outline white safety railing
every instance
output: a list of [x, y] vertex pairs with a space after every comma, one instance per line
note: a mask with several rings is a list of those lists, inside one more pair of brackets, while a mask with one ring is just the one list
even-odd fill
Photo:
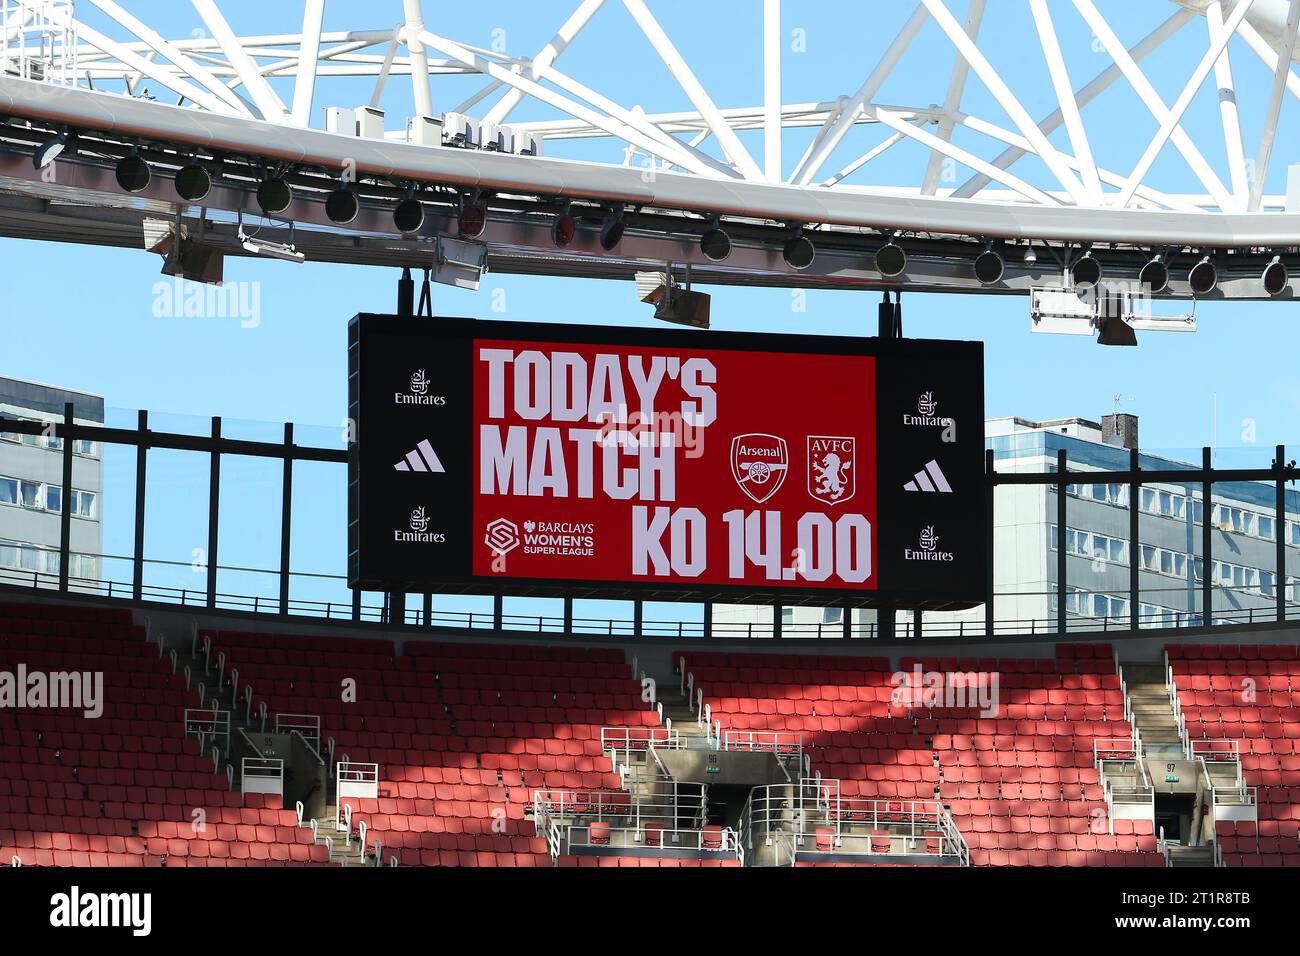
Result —
[[663, 749], [680, 749], [685, 746], [681, 733], [669, 727], [602, 727], [601, 732], [601, 751], [610, 757], [615, 773], [620, 766], [630, 766], [634, 755], [640, 755], [645, 753], [652, 747]]
[[244, 757], [241, 762], [241, 792], [245, 794], [250, 793], [270, 793], [283, 796], [283, 760], [277, 758], [255, 757]]
[[1187, 759], [1193, 759], [1191, 748], [1191, 743], [1186, 721], [1186, 717], [1182, 707], [1172, 667], [1166, 650], [1164, 654], [1165, 678], [1166, 688], [1170, 698], [1178, 732], [1184, 753]]
[[321, 748], [322, 733], [321, 726], [321, 719], [319, 715], [297, 714], [277, 714], [275, 715], [274, 728], [274, 733], [291, 733], [296, 731], [319, 752]]
[[781, 756], [801, 756], [803, 752], [803, 735], [796, 732], [768, 731], [728, 730], [721, 735], [721, 749], [728, 751], [769, 751]]
[[208, 708], [186, 708], [183, 714], [184, 735], [198, 737], [203, 750], [207, 750], [210, 743], [221, 741], [224, 750], [229, 750], [231, 727], [230, 712]]
[[636, 773], [629, 780], [629, 790], [607, 791], [540, 790], [534, 792], [532, 816], [536, 834], [546, 839], [553, 858], [570, 851], [572, 847], [609, 850], [663, 847], [673, 849], [698, 849], [736, 854], [735, 832], [716, 845], [718, 830], [706, 828], [707, 785], [676, 781], [669, 777], [653, 776], [647, 779]]
[[752, 855], [756, 840], [772, 848], [775, 865], [792, 865], [799, 859], [828, 854], [870, 857], [894, 856], [950, 858], [961, 865], [969, 865], [969, 848], [947, 811], [939, 801], [874, 799], [843, 797], [838, 780], [810, 777], [793, 786], [777, 785], [755, 788], [740, 820], [741, 849]]
[[1240, 763], [1240, 744], [1238, 740], [1232, 739], [1202, 739], [1190, 741], [1190, 755], [1192, 760], [1203, 759], [1208, 762], [1235, 762]]
[[379, 765], [375, 763], [347, 761], [346, 756], [336, 764], [336, 797], [340, 802], [346, 798], [378, 798]]

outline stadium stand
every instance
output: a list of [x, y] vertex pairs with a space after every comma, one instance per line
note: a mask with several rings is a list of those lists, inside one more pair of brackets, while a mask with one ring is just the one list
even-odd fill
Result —
[[[102, 672], [102, 715], [90, 719], [81, 708], [0, 708], [0, 861], [30, 866], [212, 866], [343, 865], [579, 867], [934, 865], [1146, 867], [1172, 865], [1150, 813], [1127, 814], [1118, 794], [1129, 783], [1151, 804], [1153, 791], [1137, 756], [1164, 716], [1136, 710], [1139, 693], [1151, 692], [1174, 726], [1173, 746], [1199, 770], [1206, 794], [1197, 804], [1216, 866], [1267, 866], [1300, 864], [1300, 714], [1292, 695], [1300, 663], [1295, 646], [1169, 645], [1162, 679], [1150, 680], [1140, 664], [1120, 666], [1107, 644], [1058, 644], [1053, 657], [889, 657], [685, 651], [673, 655], [680, 695], [657, 685], [623, 649], [419, 641], [194, 630], [191, 653], [161, 647], [128, 612], [70, 605], [0, 603], [0, 670], [10, 673]], [[301, 738], [321, 762], [323, 786], [312, 805], [278, 793], [244, 792], [237, 737], [253, 752], [277, 735]], [[714, 797], [746, 758], [756, 761], [742, 814], [719, 818]], [[373, 766], [372, 792], [343, 791], [345, 767]], [[936, 691], [920, 678], [945, 674]], [[996, 690], [996, 712], [986, 711], [988, 690]], [[213, 730], [228, 717], [229, 738]]]
[[0, 668], [12, 674], [102, 672], [102, 714], [88, 719], [84, 708], [0, 709], [0, 861], [40, 866], [253, 866], [327, 864], [327, 847], [312, 844], [310, 829], [300, 828], [295, 814], [261, 798], [245, 802], [194, 739], [182, 735], [184, 711], [199, 700], [133, 621], [129, 612], [78, 607], [0, 603]]
[[[1123, 695], [1109, 645], [1060, 645], [1057, 659], [965, 659], [903, 658], [900, 672], [999, 674], [998, 716], [983, 715], [980, 707], [908, 695], [885, 658], [693, 653], [681, 656], [695, 691], [706, 704], [711, 719], [740, 733], [802, 734], [811, 769], [837, 780], [843, 803], [856, 800], [855, 809], [884, 804], [887, 814], [916, 802], [939, 800], [968, 844], [972, 865], [1163, 866], [1150, 821], [1110, 819], [1099, 778], [1096, 741], [1131, 736]], [[816, 848], [830, 849], [823, 838]]]
[[1228, 810], [1236, 810], [1242, 788], [1257, 810], [1257, 819], [1221, 819], [1215, 814], [1214, 839], [1221, 866], [1288, 866], [1300, 864], [1300, 712], [1293, 688], [1300, 679], [1300, 663], [1295, 645], [1170, 645], [1165, 649], [1168, 678], [1177, 695], [1186, 740], [1195, 742], [1194, 753], [1216, 782], [1215, 797], [1206, 811], [1214, 814], [1221, 802], [1220, 790], [1228, 792]]
[[[536, 835], [532, 819], [538, 794], [568, 795], [586, 805], [627, 795], [602, 740], [602, 730], [654, 728], [661, 724], [657, 711], [649, 708], [620, 650], [413, 643], [398, 657], [388, 641], [275, 636], [273, 647], [266, 634], [220, 632], [202, 635], [210, 655], [239, 672], [246, 714], [319, 716], [324, 753], [334, 760], [372, 763], [381, 768], [375, 796], [331, 801], [324, 813], [325, 830], [340, 827], [339, 809], [353, 808], [345, 833], [366, 824], [368, 858], [425, 866], [540, 866], [555, 861], [564, 866], [658, 866], [727, 865], [714, 859], [553, 854], [545, 839]], [[342, 687], [351, 680], [354, 691], [345, 701]]]

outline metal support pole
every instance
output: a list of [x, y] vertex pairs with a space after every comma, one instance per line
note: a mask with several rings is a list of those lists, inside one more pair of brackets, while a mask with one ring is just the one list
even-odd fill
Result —
[[1211, 627], [1213, 615], [1213, 579], [1212, 541], [1213, 507], [1212, 503], [1213, 485], [1211, 474], [1212, 464], [1212, 453], [1210, 448], [1204, 447], [1202, 451], [1202, 499], [1203, 503], [1202, 526], [1202, 626]]
[[639, 599], [633, 601], [633, 632], [635, 636], [641, 636], [643, 632], [644, 615], [643, 614], [643, 602]]
[[414, 317], [415, 303], [414, 282], [409, 267], [403, 267], [398, 283], [397, 315], [403, 317]]
[[1140, 465], [1140, 455], [1138, 449], [1130, 449], [1129, 469], [1131, 474], [1128, 486], [1129, 508], [1129, 541], [1130, 545], [1129, 566], [1129, 625], [1131, 630], [1136, 631], [1140, 628], [1139, 606], [1140, 586], [1139, 578], [1140, 562], [1140, 483], [1137, 475]]
[[711, 639], [713, 634], [713, 602], [707, 600], [703, 606], [703, 635], [705, 639]]
[[573, 598], [566, 596], [563, 600], [563, 632], [570, 635], [573, 631]]
[[992, 637], [995, 629], [995, 570], [994, 566], [995, 554], [995, 529], [994, 525], [995, 509], [995, 459], [994, 452], [991, 448], [985, 450], [985, 500], [984, 504], [986, 517], [985, 566], [985, 630], [986, 636]]
[[208, 529], [208, 545], [206, 557], [206, 603], [209, 608], [214, 608], [216, 603], [219, 531], [220, 471], [221, 457], [219, 447], [221, 435], [221, 418], [214, 416], [212, 420], [212, 430], [211, 434], [214, 444], [210, 453], [210, 475]]
[[497, 594], [493, 596], [493, 629], [499, 631], [503, 629], [504, 605], [504, 600], [503, 595]]
[[294, 427], [292, 423], [284, 423], [284, 435], [285, 457], [283, 464], [282, 491], [282, 508], [279, 583], [279, 613], [287, 616], [290, 586], [293, 477], [293, 464], [292, 449], [294, 442]]
[[1057, 525], [1058, 529], [1057, 542], [1057, 579], [1056, 584], [1057, 606], [1057, 634], [1066, 634], [1067, 555], [1066, 539], [1067, 535], [1067, 454], [1065, 449], [1059, 449], [1057, 456]]
[[62, 488], [60, 522], [60, 556], [58, 586], [60, 591], [64, 592], [68, 591], [71, 549], [71, 525], [73, 469], [73, 446], [71, 437], [74, 415], [74, 403], [65, 402], [62, 435]]
[[1275, 542], [1275, 596], [1276, 618], [1279, 622], [1286, 620], [1286, 603], [1285, 599], [1286, 583], [1286, 515], [1285, 498], [1286, 450], [1284, 445], [1277, 445], [1275, 465], [1277, 469], [1276, 492]]
[[773, 637], [779, 640], [783, 635], [783, 606], [779, 604], [773, 605]]
[[[899, 302], [896, 306], [891, 300], [890, 290], [886, 290], [878, 309], [879, 329], [879, 337], [883, 340], [889, 340], [901, 337], [901, 292], [898, 293]], [[877, 620], [879, 636], [884, 641], [891, 641], [895, 638], [896, 611], [891, 608], [882, 608], [877, 610]]]
[[144, 552], [147, 476], [148, 424], [148, 412], [141, 409], [138, 413], [138, 437], [136, 447], [135, 508], [132, 597], [138, 601], [142, 599]]

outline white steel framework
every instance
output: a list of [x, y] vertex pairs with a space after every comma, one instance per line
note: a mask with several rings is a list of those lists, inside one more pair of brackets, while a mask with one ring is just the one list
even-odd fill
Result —
[[[1132, 254], [1119, 268], [1135, 270], [1151, 254], [1287, 254], [1300, 244], [1300, 214], [1276, 188], [1278, 160], [1286, 158], [1285, 99], [1300, 96], [1294, 65], [1300, 0], [1176, 0], [1156, 28], [1136, 37], [1094, 0], [1007, 0], [1019, 25], [1014, 55], [1039, 60], [1058, 108], [1043, 117], [1031, 115], [1024, 76], [1004, 63], [1007, 7], [982, 0], [892, 0], [891, 13], [907, 15], [895, 33], [864, 30], [861, 85], [807, 102], [787, 102], [781, 90], [795, 64], [782, 55], [793, 7], [778, 0], [744, 0], [733, 15], [753, 18], [762, 47], [746, 63], [754, 99], [737, 104], [713, 94], [691, 35], [690, 13], [660, 0], [570, 0], [557, 13], [557, 31], [533, 56], [511, 55], [444, 34], [421, 0], [347, 6], [373, 21], [326, 31], [326, 0], [302, 0], [300, 33], [249, 35], [219, 0], [178, 3], [195, 28], [169, 37], [147, 21], [149, 5], [118, 0], [0, 0], [0, 200], [0, 233], [126, 244], [145, 216], [194, 216], [198, 210], [178, 200], [165, 171], [196, 157], [219, 164], [225, 156], [293, 178], [303, 191], [287, 213], [309, 258], [397, 264], [419, 258], [412, 244], [447, 229], [468, 197], [488, 196], [491, 267], [506, 271], [625, 276], [648, 263], [693, 264], [697, 281], [975, 288], [968, 247], [994, 241], [1022, 252], [987, 292], [1022, 292], [1063, 269], [1085, 244], [1112, 244]], [[624, 44], [643, 44], [661, 61], [670, 83], [639, 90], [648, 107], [621, 102], [601, 76], [581, 78], [562, 69], [563, 55], [595, 24], [613, 21]], [[256, 176], [216, 176], [204, 239], [238, 254], [228, 237], [230, 214], [256, 212], [247, 198]], [[416, 236], [400, 241], [384, 201], [414, 187], [455, 193]], [[1150, 120], [1139, 158], [1107, 128], [1111, 115], [1098, 98], [1123, 86]], [[164, 176], [127, 202], [112, 182], [111, 161], [148, 145]], [[337, 83], [367, 83], [378, 124], [326, 131], [324, 106], [347, 107]], [[361, 181], [362, 214], [345, 229], [328, 221], [320, 203], [330, 180]], [[891, 234], [915, 238], [908, 273], [887, 281], [874, 268], [872, 249]], [[570, 249], [556, 251], [543, 218], [563, 203], [583, 203], [584, 227]], [[723, 264], [700, 257], [693, 241], [714, 216], [733, 222], [734, 254]], [[55, 178], [27, 162], [35, 145], [61, 130], [74, 130], [84, 148], [66, 150]], [[820, 253], [812, 268], [795, 273], [780, 257], [781, 237], [799, 225], [811, 229]], [[1224, 260], [1216, 295], [1260, 297], [1255, 260]], [[1216, 89], [1222, 143], [1189, 132], [1189, 108]], [[614, 208], [631, 210], [627, 238], [617, 250], [601, 249], [590, 226]], [[885, 155], [902, 148], [920, 149], [912, 184], [876, 174]], [[1142, 67], [1153, 53], [1167, 53], [1175, 36], [1187, 62], [1158, 84]], [[469, 149], [442, 144], [457, 116], [499, 148]], [[1091, 35], [1099, 68], [1083, 77], [1063, 38]], [[939, 69], [908, 66], [938, 39], [949, 57]], [[604, 140], [621, 144], [621, 162], [593, 161], [590, 144]], [[50, 199], [98, 207], [94, 227], [71, 206], [50, 207]], [[1028, 242], [1047, 252], [1033, 269], [1019, 265]], [[1242, 95], [1248, 72], [1267, 97]], [[1263, 129], [1253, 150], [1241, 128]], [[655, 101], [689, 103], [688, 109], [655, 109]], [[1186, 295], [1186, 284], [1175, 274], [1169, 292]], [[1200, 191], [1176, 185], [1189, 172]], [[465, 77], [482, 80], [466, 98]]]

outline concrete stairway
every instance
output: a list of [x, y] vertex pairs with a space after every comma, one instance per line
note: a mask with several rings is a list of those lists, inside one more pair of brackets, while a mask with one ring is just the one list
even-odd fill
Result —
[[675, 686], [662, 692], [658, 702], [662, 704], [664, 719], [671, 719], [672, 729], [680, 734], [688, 748], [705, 747], [706, 730], [697, 723], [697, 717], [691, 711], [689, 702], [679, 694], [678, 690]]
[[327, 836], [333, 840], [332, 859], [336, 864], [350, 866], [363, 866], [367, 864], [360, 851], [358, 839], [354, 833], [350, 847], [345, 844], [346, 833], [336, 829], [339, 811], [337, 803], [329, 803], [324, 809], [323, 814], [318, 823], [318, 841], [322, 843]]
[[1207, 844], [1198, 846], [1184, 846], [1170, 845], [1169, 850], [1169, 859], [1168, 866], [1184, 868], [1195, 867], [1214, 867], [1214, 847]]
[[1127, 663], [1123, 667], [1123, 674], [1133, 716], [1133, 722], [1139, 732], [1147, 756], [1158, 758], [1180, 758], [1184, 756], [1181, 738], [1165, 679], [1164, 669], [1161, 664]]

